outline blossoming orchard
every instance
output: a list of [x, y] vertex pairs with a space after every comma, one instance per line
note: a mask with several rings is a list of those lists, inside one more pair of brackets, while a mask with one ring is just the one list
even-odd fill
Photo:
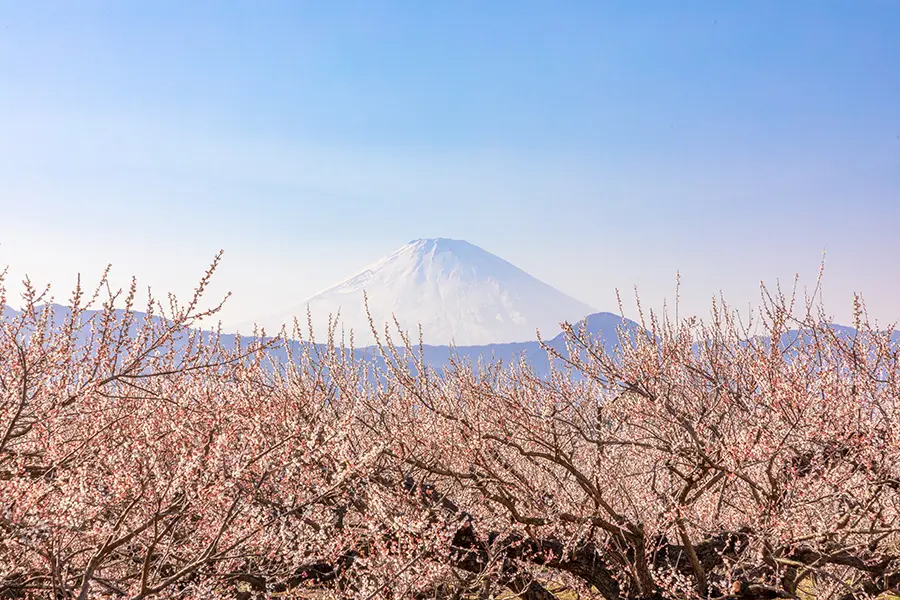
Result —
[[218, 310], [203, 305], [203, 294], [216, 262], [186, 304], [169, 297], [138, 302], [138, 286], [116, 293], [104, 278], [96, 288], [74, 290], [66, 310], [47, 308], [47, 296], [27, 285], [22, 312], [6, 311], [0, 324], [0, 598], [236, 598], [483, 598], [644, 600], [668, 598], [886, 598], [900, 587], [900, 420], [900, 360], [890, 332], [869, 324], [860, 300], [854, 333], [829, 327], [817, 301], [767, 292], [751, 323], [719, 301], [704, 320], [649, 314], [614, 352], [579, 328], [566, 327], [568, 351], [554, 351], [552, 373], [538, 376], [527, 364], [468, 364], [458, 361], [439, 371], [427, 367], [415, 339], [380, 331], [379, 357], [369, 360], [332, 340], [288, 345], [283, 337], [223, 343], [222, 336], [198, 329]]

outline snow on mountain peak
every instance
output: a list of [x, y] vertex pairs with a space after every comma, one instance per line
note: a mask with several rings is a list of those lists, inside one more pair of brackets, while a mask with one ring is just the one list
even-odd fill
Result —
[[556, 334], [560, 322], [577, 320], [594, 311], [590, 307], [541, 282], [505, 260], [467, 241], [442, 238], [413, 240], [358, 273], [265, 322], [267, 329], [282, 322], [290, 322], [295, 314], [303, 322], [309, 307], [317, 337], [324, 332], [328, 317], [339, 312], [341, 326], [346, 331], [352, 329], [357, 346], [374, 342], [364, 302], [365, 293], [372, 316], [381, 338], [385, 323], [392, 323], [394, 314], [403, 328], [411, 332], [416, 340], [418, 323], [422, 325], [424, 342], [432, 344], [476, 345], [519, 341], [535, 339], [535, 330], [540, 329], [549, 338]]

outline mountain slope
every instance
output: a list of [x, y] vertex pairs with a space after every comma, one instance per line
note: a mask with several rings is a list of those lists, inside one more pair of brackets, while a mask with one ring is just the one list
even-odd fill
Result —
[[549, 336], [557, 332], [562, 320], [575, 321], [594, 311], [590, 307], [540, 281], [501, 258], [465, 241], [439, 238], [415, 240], [331, 288], [262, 322], [269, 329], [298, 316], [303, 323], [309, 306], [317, 336], [324, 333], [328, 315], [340, 313], [340, 321], [344, 331], [353, 330], [356, 346], [373, 342], [364, 301], [364, 292], [380, 338], [386, 324], [395, 315], [403, 328], [411, 332], [417, 342], [417, 325], [422, 324], [425, 343], [434, 344], [478, 345], [533, 340], [537, 328]]

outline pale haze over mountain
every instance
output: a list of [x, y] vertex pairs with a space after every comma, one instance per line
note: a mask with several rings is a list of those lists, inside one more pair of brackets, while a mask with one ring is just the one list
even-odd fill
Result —
[[394, 314], [403, 328], [413, 333], [413, 341], [418, 339], [418, 324], [422, 325], [424, 342], [431, 344], [476, 345], [534, 340], [538, 329], [549, 338], [556, 334], [562, 321], [574, 322], [595, 311], [589, 306], [540, 281], [507, 261], [469, 242], [443, 238], [414, 240], [340, 283], [302, 302], [262, 320], [261, 324], [272, 332], [297, 317], [305, 327], [308, 306], [317, 336], [324, 335], [329, 315], [339, 315], [344, 332], [353, 331], [356, 346], [371, 344], [373, 338], [366, 309], [366, 302], [380, 336], [386, 323], [392, 323]]

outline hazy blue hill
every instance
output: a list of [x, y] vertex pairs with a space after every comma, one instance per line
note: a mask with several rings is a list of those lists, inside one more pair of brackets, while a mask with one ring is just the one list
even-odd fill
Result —
[[[520, 362], [524, 359], [542, 376], [550, 371], [550, 360], [545, 349], [536, 341], [467, 346], [423, 345], [423, 352], [426, 364], [438, 370], [449, 366], [454, 355], [461, 362], [472, 364], [498, 362], [507, 365]], [[576, 329], [585, 328], [590, 337], [601, 340], [607, 351], [613, 352], [620, 342], [619, 333], [621, 327], [631, 338], [642, 329], [637, 323], [610, 312], [600, 312], [589, 315], [574, 325]], [[564, 334], [560, 332], [544, 340], [547, 345], [564, 355], [567, 351]], [[790, 349], [804, 333], [798, 330], [791, 330], [782, 335], [780, 342], [782, 347]], [[381, 361], [376, 348], [370, 346], [356, 349], [355, 356], [359, 359]], [[54, 312], [53, 323], [58, 326], [64, 322], [69, 310], [65, 306], [47, 305]], [[854, 328], [833, 323], [832, 328], [840, 336], [849, 338], [857, 332]], [[238, 338], [236, 334], [224, 333], [219, 335], [220, 342], [227, 348], [234, 348]], [[287, 361], [288, 353], [286, 347], [272, 349], [270, 355], [277, 361]], [[6, 319], [17, 318], [21, 313], [8, 306], [3, 306], [3, 314]], [[293, 353], [299, 353], [304, 342], [290, 341]], [[132, 330], [146, 319], [146, 314], [138, 312]], [[202, 336], [204, 340], [209, 340], [216, 334], [204, 329]], [[892, 342], [900, 345], [900, 332], [893, 332]], [[90, 330], [86, 328], [79, 333], [82, 340], [86, 340]], [[244, 345], [256, 340], [252, 337], [242, 336]], [[87, 311], [84, 316], [85, 320], [94, 316], [97, 311]], [[756, 338], [769, 342], [766, 337]]]
[[[549, 373], [550, 362], [547, 352], [538, 341], [521, 342], [475, 346], [423, 346], [423, 354], [427, 364], [434, 368], [439, 369], [449, 365], [452, 355], [471, 363], [499, 361], [505, 364], [519, 363], [524, 357], [539, 374]], [[592, 337], [601, 339], [607, 350], [613, 351], [619, 342], [618, 328], [624, 323], [627, 332], [634, 332], [640, 329], [639, 324], [608, 312], [592, 314], [575, 324], [576, 329], [585, 326], [587, 333]], [[563, 354], [567, 353], [564, 334], [560, 332], [551, 338], [544, 338], [547, 345]]]

